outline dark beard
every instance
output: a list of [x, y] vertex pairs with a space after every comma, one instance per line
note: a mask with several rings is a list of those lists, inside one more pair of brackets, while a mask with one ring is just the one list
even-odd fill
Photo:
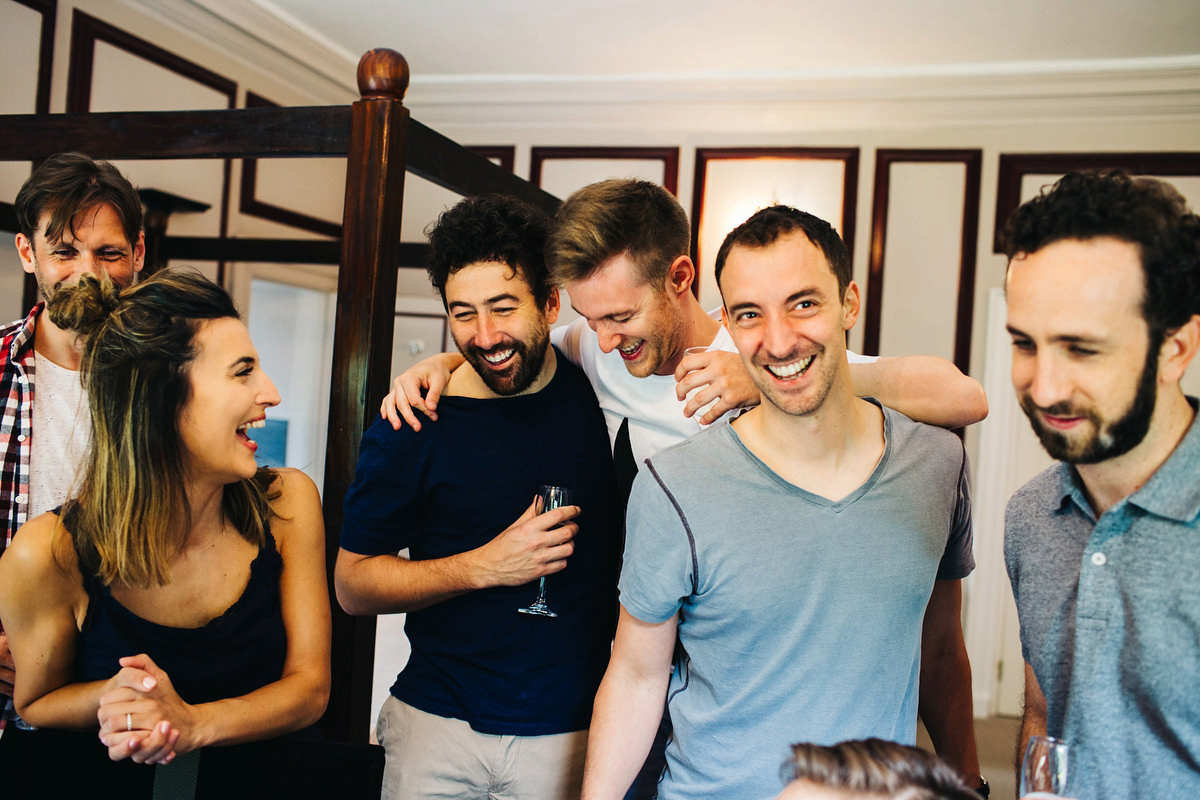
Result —
[[[1044, 427], [1037, 415], [1037, 408], [1026, 394], [1020, 398], [1020, 404], [1030, 421], [1044, 448], [1052, 458], [1073, 464], [1094, 464], [1120, 456], [1130, 451], [1143, 440], [1150, 426], [1156, 401], [1158, 357], [1160, 346], [1150, 346], [1139, 380], [1135, 396], [1127, 411], [1118, 419], [1104, 428], [1095, 413], [1090, 410], [1081, 415], [1090, 420], [1096, 432], [1087, 442], [1073, 446], [1064, 434]], [[1043, 409], [1047, 414], [1067, 416], [1078, 413], [1065, 403]]]
[[[499, 395], [508, 396], [521, 393], [531, 385], [540, 373], [543, 367], [548, 346], [548, 335], [539, 337], [529, 347], [523, 342], [515, 340], [486, 351], [473, 346], [460, 350], [464, 356], [489, 389]], [[489, 365], [484, 357], [485, 353], [500, 351], [510, 349], [514, 349], [513, 364], [499, 373]]]

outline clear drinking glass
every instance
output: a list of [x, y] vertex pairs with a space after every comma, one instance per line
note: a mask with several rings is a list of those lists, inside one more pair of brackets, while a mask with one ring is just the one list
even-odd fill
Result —
[[[716, 404], [718, 400], [714, 399], [700, 408], [693, 414], [692, 418], [697, 424], [701, 430], [708, 428], [707, 424], [700, 422], [700, 418]], [[703, 353], [721, 349], [716, 348], [701, 346], [690, 347], [685, 349], [685, 356], [695, 354]], [[704, 387], [698, 387], [689, 392], [685, 398], [685, 402], [691, 399], [694, 394], [700, 391]]]
[[1020, 778], [1019, 797], [1050, 798], [1068, 797], [1068, 772], [1070, 757], [1070, 749], [1067, 741], [1047, 736], [1031, 736], [1028, 742], [1023, 759]]
[[[538, 494], [541, 500], [541, 514], [563, 506], [575, 505], [574, 496], [571, 490], [561, 487], [547, 485], [539, 487]], [[551, 610], [547, 605], [545, 588], [546, 577], [539, 578], [537, 597], [531, 605], [517, 609], [521, 613], [546, 617], [558, 617], [557, 613]]]

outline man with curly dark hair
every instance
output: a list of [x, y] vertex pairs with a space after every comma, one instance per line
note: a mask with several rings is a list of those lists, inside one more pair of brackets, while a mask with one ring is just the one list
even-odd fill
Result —
[[1012, 379], [1018, 399], [1046, 450], [1060, 461], [1016, 492], [1007, 509], [1005, 555], [1019, 614], [1026, 681], [1026, 703], [1020, 748], [1034, 733], [1066, 738], [1072, 746], [1070, 795], [1101, 800], [1200, 796], [1200, 635], [1200, 482], [1200, 425], [1195, 424], [1197, 400], [1184, 395], [1179, 383], [1200, 345], [1200, 220], [1174, 188], [1158, 180], [1105, 171], [1070, 174], [1016, 211], [1006, 228], [1008, 324], [1013, 343]]
[[[408, 612], [405, 627], [413, 652], [381, 710], [377, 733], [387, 752], [384, 798], [497, 797], [555, 800], [579, 796], [593, 696], [605, 669], [615, 625], [620, 509], [605, 423], [585, 374], [550, 346], [549, 331], [560, 310], [557, 290], [550, 286], [543, 252], [548, 220], [534, 208], [509, 197], [468, 198], [446, 212], [430, 230], [429, 274], [447, 309], [451, 333], [466, 361], [452, 373], [442, 400], [438, 425], [395, 430], [382, 418], [364, 435], [354, 484], [348, 492], [335, 580], [339, 602], [352, 615]], [[534, 491], [544, 483], [572, 489], [574, 504], [540, 514]], [[545, 577], [551, 616], [524, 614]]]

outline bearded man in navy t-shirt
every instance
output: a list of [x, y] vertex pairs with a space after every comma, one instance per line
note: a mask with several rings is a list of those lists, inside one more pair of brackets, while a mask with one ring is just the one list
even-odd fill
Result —
[[[450, 796], [487, 798], [502, 787], [507, 797], [545, 799], [578, 797], [593, 697], [606, 668], [616, 615], [616, 584], [620, 543], [620, 507], [605, 423], [586, 377], [550, 345], [549, 330], [559, 313], [558, 291], [549, 284], [543, 253], [548, 221], [539, 211], [509, 197], [468, 198], [444, 214], [430, 232], [428, 271], [446, 306], [451, 334], [466, 361], [454, 371], [438, 409], [439, 424], [396, 431], [379, 419], [363, 437], [355, 480], [345, 498], [345, 517], [335, 577], [338, 600], [350, 614], [408, 613], [405, 629], [413, 650], [379, 716], [377, 734], [387, 753], [384, 798]], [[574, 504], [542, 513], [534, 494], [540, 485], [559, 485], [574, 491]], [[542, 577], [553, 617], [519, 613], [534, 602]]]

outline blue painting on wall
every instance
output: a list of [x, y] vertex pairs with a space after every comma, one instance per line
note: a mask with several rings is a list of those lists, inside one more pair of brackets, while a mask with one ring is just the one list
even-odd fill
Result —
[[258, 465], [265, 467], [281, 467], [286, 466], [286, 460], [288, 420], [266, 419], [264, 427], [250, 430], [251, 437], [258, 445], [256, 456]]

